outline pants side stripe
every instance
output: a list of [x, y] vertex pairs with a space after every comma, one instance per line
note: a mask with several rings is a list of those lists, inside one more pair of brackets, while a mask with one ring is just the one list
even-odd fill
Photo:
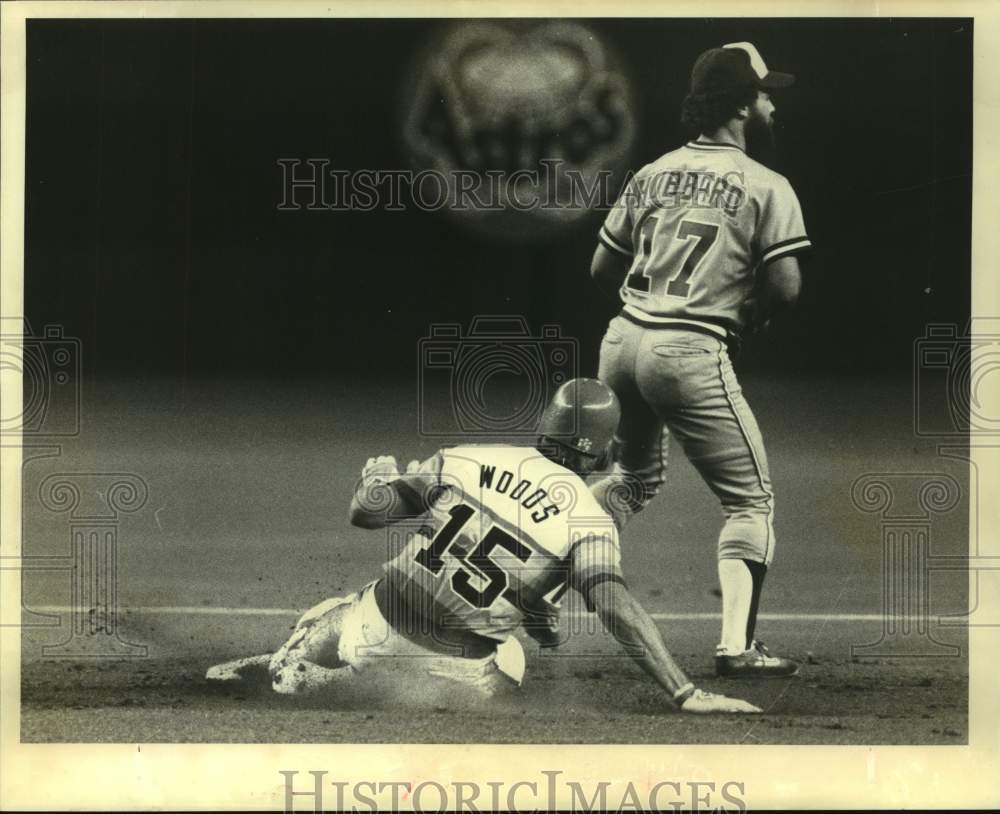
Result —
[[748, 447], [761, 488], [767, 497], [768, 508], [764, 560], [766, 564], [771, 544], [771, 528], [773, 520], [773, 491], [766, 486], [763, 471], [757, 453], [750, 436], [740, 416], [726, 381], [723, 368], [723, 357], [724, 349], [720, 348], [718, 355], [718, 371], [727, 402]]

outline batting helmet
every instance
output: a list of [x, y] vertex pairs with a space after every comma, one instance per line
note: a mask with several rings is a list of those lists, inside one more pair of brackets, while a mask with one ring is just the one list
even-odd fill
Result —
[[620, 419], [621, 411], [617, 397], [608, 386], [596, 379], [588, 378], [579, 378], [568, 381], [557, 390], [542, 417], [539, 429], [540, 435], [561, 445], [595, 458], [602, 456], [613, 438]]

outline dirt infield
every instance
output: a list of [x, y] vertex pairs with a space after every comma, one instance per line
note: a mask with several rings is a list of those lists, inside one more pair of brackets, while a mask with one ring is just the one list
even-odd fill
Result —
[[[117, 517], [120, 636], [148, 647], [145, 659], [46, 659], [41, 647], [67, 638], [70, 615], [24, 616], [22, 738], [27, 741], [182, 742], [508, 742], [957, 744], [967, 740], [967, 652], [962, 628], [940, 628], [937, 619], [966, 609], [968, 575], [957, 570], [930, 574], [926, 627], [912, 630], [961, 647], [953, 657], [854, 659], [851, 647], [880, 640], [884, 594], [884, 518], [852, 500], [852, 484], [870, 473], [941, 473], [967, 485], [966, 467], [913, 437], [909, 381], [886, 385], [749, 379], [743, 384], [767, 440], [777, 498], [778, 552], [766, 586], [759, 635], [773, 650], [804, 661], [800, 676], [751, 684], [717, 680], [710, 669], [718, 631], [714, 545], [720, 522], [719, 506], [676, 447], [665, 491], [627, 530], [623, 538], [624, 569], [631, 588], [656, 619], [682, 666], [707, 689], [743, 696], [766, 709], [766, 716], [703, 719], [674, 714], [654, 684], [602, 633], [577, 636], [552, 656], [541, 657], [528, 642], [526, 684], [511, 700], [458, 706], [438, 699], [351, 689], [322, 699], [292, 701], [250, 689], [219, 691], [206, 686], [204, 671], [211, 664], [276, 648], [300, 612], [327, 597], [355, 590], [377, 575], [386, 554], [387, 538], [350, 527], [344, 515], [355, 477], [366, 456], [391, 451], [403, 460], [430, 455], [440, 441], [415, 437], [412, 419], [394, 421], [379, 405], [410, 402], [407, 391], [355, 386], [342, 392], [276, 392], [253, 387], [190, 391], [181, 403], [173, 391], [108, 385], [89, 408], [84, 434], [67, 445], [61, 456], [29, 460], [24, 467], [24, 554], [67, 567], [61, 572], [24, 568], [24, 607], [33, 611], [69, 604], [70, 517], [44, 507], [38, 495], [47, 477], [68, 474], [77, 480], [88, 513], [104, 496], [105, 482], [83, 473], [134, 473], [149, 488], [146, 503]], [[931, 555], [968, 552], [968, 503], [965, 494], [952, 510], [927, 519]], [[913, 514], [915, 497], [899, 495], [901, 512]]]
[[[127, 629], [139, 638], [158, 629], [177, 642], [185, 637], [203, 655], [100, 662], [35, 659], [23, 666], [22, 741], [200, 742], [425, 742], [582, 743], [957, 744], [967, 742], [967, 678], [961, 658], [877, 660], [845, 656], [852, 642], [878, 640], [879, 623], [835, 621], [766, 621], [762, 624], [804, 662], [799, 677], [752, 683], [714, 678], [705, 644], [713, 639], [716, 621], [709, 619], [659, 623], [679, 659], [695, 681], [707, 689], [744, 697], [764, 708], [766, 715], [701, 718], [674, 713], [656, 685], [602, 634], [542, 656], [525, 640], [528, 663], [524, 686], [509, 698], [488, 701], [456, 696], [453, 688], [434, 696], [421, 689], [362, 683], [308, 699], [279, 697], [262, 686], [218, 687], [203, 679], [205, 668], [214, 661], [255, 651], [246, 647], [261, 634], [259, 618], [241, 617], [208, 626], [202, 616], [151, 617]], [[266, 620], [278, 641], [292, 618]]]

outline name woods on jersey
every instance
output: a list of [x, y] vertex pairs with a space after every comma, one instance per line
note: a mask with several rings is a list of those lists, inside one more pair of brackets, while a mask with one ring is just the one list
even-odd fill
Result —
[[383, 565], [383, 575], [350, 597], [329, 599], [303, 615], [288, 641], [277, 652], [212, 667], [207, 676], [215, 680], [239, 680], [249, 668], [266, 669], [274, 690], [285, 695], [331, 688], [364, 672], [392, 673], [419, 694], [451, 700], [459, 684], [488, 697], [520, 685], [525, 657], [515, 633], [519, 628], [547, 648], [560, 645], [557, 599], [569, 586], [577, 590], [606, 627], [667, 693], [667, 700], [686, 712], [760, 712], [750, 703], [698, 691], [674, 661], [653, 622], [625, 586], [616, 526], [581, 479], [606, 458], [620, 415], [617, 399], [607, 386], [593, 379], [575, 379], [561, 386], [545, 412], [536, 446], [464, 445], [444, 449], [401, 473], [390, 455], [368, 460], [351, 503], [351, 523], [371, 530], [402, 523], [402, 548]]

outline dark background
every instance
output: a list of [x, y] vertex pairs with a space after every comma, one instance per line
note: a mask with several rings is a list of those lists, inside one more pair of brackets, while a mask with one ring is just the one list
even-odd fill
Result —
[[[700, 685], [757, 702], [770, 712], [764, 724], [690, 722], [660, 714], [655, 686], [617, 660], [532, 659], [525, 707], [464, 715], [414, 715], [400, 728], [397, 700], [294, 709], [266, 700], [207, 693], [200, 678], [208, 664], [276, 647], [300, 609], [359, 588], [379, 573], [391, 540], [349, 525], [346, 512], [362, 463], [373, 454], [420, 460], [460, 438], [446, 387], [440, 402], [415, 398], [417, 345], [433, 322], [467, 323], [474, 314], [523, 314], [535, 329], [552, 322], [580, 341], [582, 370], [592, 374], [606, 318], [617, 309], [590, 285], [588, 268], [601, 212], [572, 229], [521, 242], [479, 235], [445, 212], [282, 212], [279, 158], [328, 158], [337, 169], [397, 169], [409, 166], [399, 132], [404, 99], [443, 21], [50, 21], [28, 23], [26, 309], [35, 331], [55, 322], [81, 341], [83, 397], [77, 436], [25, 453], [23, 552], [67, 562], [83, 512], [104, 511], [107, 474], [128, 473], [149, 485], [146, 506], [118, 518], [118, 598], [126, 640], [149, 643], [151, 660], [80, 672], [81, 662], [53, 666], [30, 636], [23, 637], [22, 734], [26, 741], [350, 740], [817, 743], [957, 743], [967, 731], [965, 632], [933, 621], [977, 605], [965, 570], [932, 571], [924, 580], [903, 579], [897, 517], [919, 518], [930, 472], [954, 478], [962, 495], [952, 510], [929, 515], [922, 550], [950, 564], [969, 550], [970, 467], [938, 452], [939, 442], [969, 443], [955, 416], [958, 353], [921, 369], [918, 391], [910, 383], [913, 343], [931, 322], [966, 323], [970, 309], [971, 21], [956, 20], [636, 20], [590, 21], [631, 79], [637, 136], [628, 166], [638, 167], [681, 142], [677, 116], [693, 59], [705, 48], [741, 39], [755, 42], [771, 67], [796, 72], [797, 84], [777, 98], [783, 171], [799, 193], [813, 242], [801, 308], [781, 330], [752, 340], [738, 363], [740, 380], [765, 437], [777, 501], [778, 554], [766, 582], [759, 634], [775, 651], [805, 662], [801, 682], [720, 687], [710, 673], [716, 634], [718, 501], [675, 445], [664, 492], [625, 529], [623, 557], [630, 588], [652, 613], [707, 614], [702, 620], [663, 624], [669, 648]], [[933, 637], [963, 645], [959, 658], [856, 660], [850, 646], [878, 642], [884, 608], [922, 608], [923, 595], [886, 597], [886, 589], [925, 591]], [[70, 570], [30, 572], [24, 568], [24, 607], [65, 606], [72, 600]], [[81, 518], [51, 511], [37, 498], [47, 477], [68, 474], [81, 484]], [[881, 514], [859, 500], [855, 487], [865, 476], [891, 481], [895, 502]], [[289, 616], [256, 615], [253, 608], [289, 608]], [[65, 627], [31, 631], [63, 641]]]
[[[26, 312], [34, 327], [56, 322], [82, 340], [86, 375], [196, 377], [261, 376], [276, 380], [402, 373], [413, 369], [415, 344], [435, 320], [467, 323], [472, 314], [524, 314], [534, 328], [552, 321], [580, 340], [582, 372], [594, 372], [601, 333], [615, 306], [593, 289], [587, 271], [602, 213], [546, 240], [510, 244], [472, 234], [444, 212], [278, 212], [283, 187], [277, 159], [323, 157], [342, 169], [407, 167], [399, 137], [401, 104], [420, 52], [447, 23], [421, 20], [32, 21], [28, 23]], [[777, 98], [782, 153], [777, 168], [790, 178], [800, 197], [814, 247], [799, 313], [768, 339], [753, 341], [741, 362], [745, 369], [840, 374], [909, 372], [913, 341], [929, 322], [966, 322], [970, 308], [971, 119], [972, 25], [970, 20], [812, 20], [588, 20], [616, 54], [631, 82], [638, 133], [628, 166], [637, 167], [681, 143], [678, 112], [693, 59], [704, 49], [729, 41], [751, 39], [774, 69], [796, 72], [799, 82]]]

